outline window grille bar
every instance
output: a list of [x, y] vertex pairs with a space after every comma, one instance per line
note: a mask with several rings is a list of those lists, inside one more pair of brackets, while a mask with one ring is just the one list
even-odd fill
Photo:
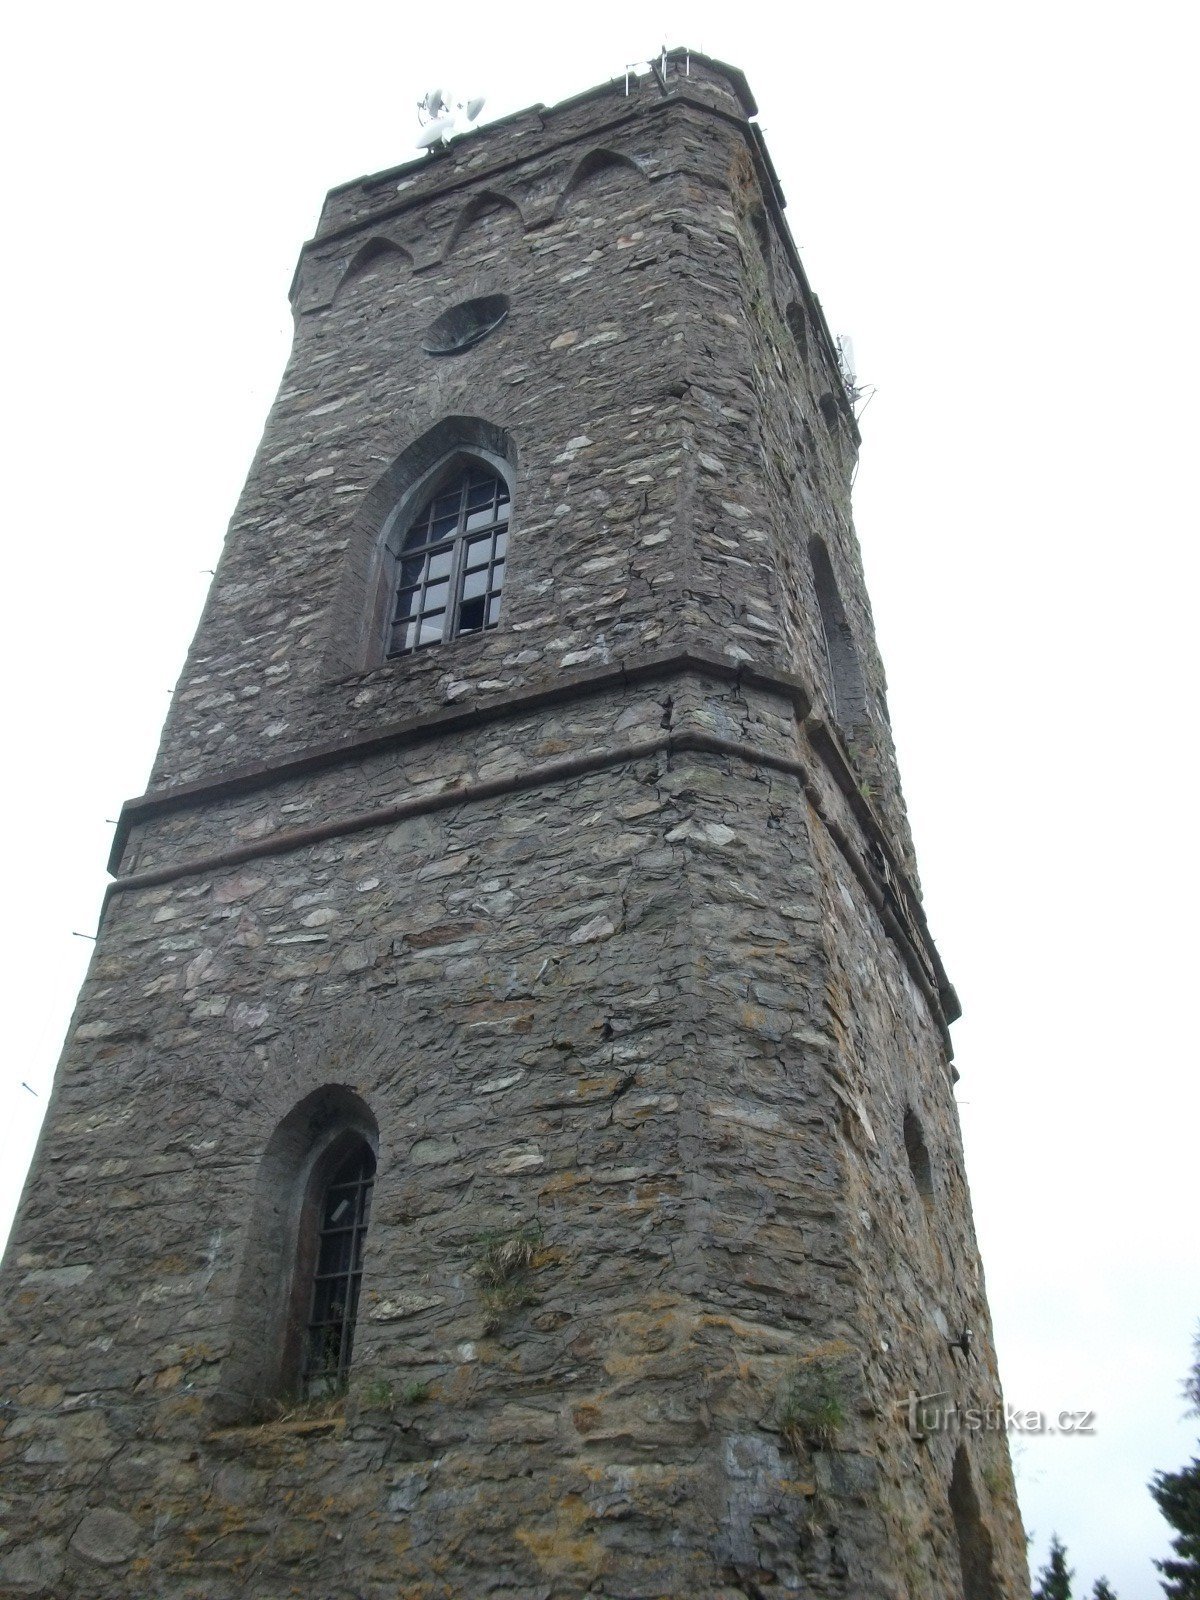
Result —
[[313, 1272], [310, 1316], [306, 1327], [302, 1389], [308, 1397], [339, 1390], [344, 1386], [350, 1363], [362, 1276], [361, 1259], [374, 1180], [375, 1157], [364, 1143], [338, 1167], [321, 1198], [315, 1267]]
[[[465, 634], [473, 634], [498, 626], [509, 520], [510, 493], [502, 477], [475, 466], [464, 469], [453, 483], [436, 490], [414, 516], [396, 559], [397, 570], [390, 622], [388, 655], [397, 656]], [[483, 587], [476, 593], [467, 595], [468, 579], [476, 580], [483, 573]], [[470, 564], [483, 551], [483, 559]]]

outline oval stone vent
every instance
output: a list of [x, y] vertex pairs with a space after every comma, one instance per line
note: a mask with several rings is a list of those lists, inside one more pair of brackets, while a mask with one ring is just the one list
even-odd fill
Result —
[[510, 304], [509, 297], [503, 294], [494, 294], [464, 301], [442, 313], [429, 327], [423, 341], [423, 350], [430, 355], [448, 355], [464, 351], [483, 339], [502, 323], [508, 314]]

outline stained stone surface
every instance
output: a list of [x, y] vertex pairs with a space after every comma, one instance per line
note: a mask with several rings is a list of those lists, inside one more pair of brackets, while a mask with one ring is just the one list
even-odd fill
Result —
[[[608, 88], [464, 137], [445, 156], [334, 191], [296, 273], [297, 340], [172, 708], [146, 802], [126, 808], [110, 897], [3, 1272], [0, 1594], [200, 1600], [473, 1595], [951, 1600], [975, 1572], [970, 1600], [1016, 1600], [1029, 1586], [1004, 1433], [910, 1432], [905, 1397], [942, 1391], [984, 1410], [1000, 1398], [954, 1106], [946, 1027], [956, 1008], [922, 918], [847, 489], [858, 438], [823, 321], [793, 255], [739, 74], [693, 56], [690, 77]], [[372, 644], [380, 520], [430, 429], [463, 416], [508, 456], [517, 481], [501, 628], [390, 662]], [[349, 1394], [333, 1407], [288, 1400], [280, 1318], [294, 1260], [298, 1191], [282, 1179], [298, 1106], [358, 1105], [378, 1130], [378, 1171]], [[424, 356], [421, 334], [449, 305], [494, 292], [511, 296], [508, 319], [463, 356]], [[487, 1239], [535, 1240], [517, 1295], [498, 1307], [479, 1270]], [[826, 549], [848, 633], [830, 649], [814, 573], [813, 539]], [[863, 693], [833, 701], [833, 665], [849, 640]], [[955, 1459], [971, 1505], [951, 1511]], [[947, 1341], [972, 1328], [969, 1358]]]

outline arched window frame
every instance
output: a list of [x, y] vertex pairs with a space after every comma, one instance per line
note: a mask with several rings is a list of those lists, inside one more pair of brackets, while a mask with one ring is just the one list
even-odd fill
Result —
[[[282, 1360], [285, 1389], [293, 1390], [303, 1399], [331, 1397], [344, 1389], [350, 1369], [357, 1318], [362, 1269], [362, 1250], [370, 1218], [370, 1195], [373, 1190], [377, 1160], [374, 1142], [359, 1128], [333, 1128], [313, 1149], [303, 1189], [296, 1229], [296, 1246]], [[357, 1203], [349, 1228], [351, 1251], [348, 1269], [338, 1276], [346, 1280], [350, 1300], [336, 1327], [337, 1346], [336, 1359], [318, 1368], [313, 1357], [314, 1335], [321, 1323], [332, 1328], [327, 1319], [319, 1318], [318, 1275], [323, 1268], [322, 1251], [327, 1234], [325, 1213], [331, 1188], [353, 1156], [365, 1157], [369, 1165], [369, 1177], [359, 1188], [366, 1191], [366, 1212], [360, 1216]]]
[[357, 1145], [365, 1145], [378, 1162], [379, 1129], [370, 1107], [345, 1085], [326, 1084], [296, 1103], [266, 1140], [254, 1179], [237, 1280], [229, 1310], [229, 1352], [223, 1364], [219, 1389], [213, 1396], [214, 1413], [219, 1421], [232, 1422], [256, 1412], [266, 1403], [295, 1400], [303, 1391], [304, 1342], [311, 1315], [321, 1212], [333, 1173]]
[[505, 474], [512, 515], [520, 466], [516, 441], [509, 431], [477, 415], [448, 414], [405, 445], [354, 506], [345, 529], [345, 548], [329, 609], [325, 632], [323, 675], [331, 682], [380, 668], [386, 662], [384, 621], [393, 595], [392, 557], [384, 547], [384, 535], [394, 514], [411, 516], [419, 507], [419, 496], [427, 491], [429, 482], [458, 458], [476, 459]]
[[[494, 631], [500, 619], [485, 621], [481, 628], [462, 629], [463, 592], [467, 575], [465, 563], [474, 532], [461, 521], [453, 540], [448, 586], [447, 623], [439, 639], [395, 649], [392, 637], [394, 607], [400, 591], [405, 540], [425, 507], [443, 488], [472, 469], [481, 469], [503, 484], [508, 497], [504, 530], [510, 532], [514, 513], [514, 476], [510, 463], [496, 452], [477, 446], [455, 450], [430, 467], [403, 492], [384, 520], [381, 535], [380, 577], [377, 583], [372, 632], [381, 642], [383, 658], [398, 658], [435, 644], [446, 644], [461, 636]], [[487, 593], [500, 600], [504, 584]], [[489, 568], [489, 583], [495, 570]]]

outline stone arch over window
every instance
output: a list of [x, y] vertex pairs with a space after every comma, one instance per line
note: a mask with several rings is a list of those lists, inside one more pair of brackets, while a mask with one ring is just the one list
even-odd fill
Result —
[[407, 250], [386, 237], [376, 236], [368, 240], [355, 251], [338, 281], [333, 297], [334, 304], [342, 297], [348, 286], [356, 280], [374, 269], [387, 266], [394, 270], [412, 265], [412, 258]]
[[366, 1103], [346, 1086], [327, 1085], [302, 1099], [277, 1126], [266, 1145], [257, 1172], [232, 1318], [230, 1351], [220, 1405], [231, 1417], [270, 1400], [341, 1392], [352, 1356], [363, 1256], [379, 1140], [378, 1124]]
[[625, 180], [630, 173], [643, 180], [645, 176], [634, 160], [622, 153], [605, 148], [596, 148], [584, 155], [574, 168], [556, 205], [555, 216], [561, 215], [570, 205], [581, 190], [607, 187], [606, 180]]
[[486, 190], [469, 200], [455, 222], [444, 252], [445, 256], [470, 253], [474, 255], [499, 249], [504, 244], [523, 238], [524, 220], [520, 209], [512, 198], [498, 191]]
[[[439, 610], [455, 613], [441, 631], [443, 640], [495, 627], [499, 610], [489, 621], [489, 611], [504, 587], [507, 536], [517, 481], [517, 450], [508, 432], [479, 417], [453, 416], [445, 418], [405, 448], [361, 501], [351, 525], [343, 577], [333, 608], [328, 665], [330, 676], [361, 671], [381, 664], [389, 654], [404, 654], [416, 646], [394, 634], [401, 591], [418, 598], [410, 621]], [[460, 505], [453, 532], [433, 516], [432, 502], [459, 484]], [[469, 482], [464, 492], [463, 478], [491, 476], [496, 487], [488, 504], [493, 515], [483, 518], [482, 491], [473, 505]], [[483, 629], [478, 627], [472, 611], [462, 618], [463, 602], [485, 600]], [[404, 548], [409, 535], [419, 532], [424, 512], [427, 531], [437, 535]], [[431, 558], [445, 555], [448, 542], [456, 545], [447, 572], [434, 570], [446, 563]], [[449, 584], [444, 608], [430, 589], [443, 580]], [[485, 565], [481, 542], [486, 530], [490, 542]], [[481, 572], [485, 572], [484, 588], [478, 594]]]
[[827, 548], [819, 538], [813, 538], [809, 547], [824, 648], [827, 689], [835, 721], [843, 734], [850, 735], [866, 724], [866, 691], [852, 632], [837, 585]]
[[963, 1600], [1004, 1600], [995, 1572], [993, 1539], [983, 1517], [965, 1445], [959, 1444], [955, 1454], [949, 1491], [949, 1502], [954, 1525], [963, 1583]]

